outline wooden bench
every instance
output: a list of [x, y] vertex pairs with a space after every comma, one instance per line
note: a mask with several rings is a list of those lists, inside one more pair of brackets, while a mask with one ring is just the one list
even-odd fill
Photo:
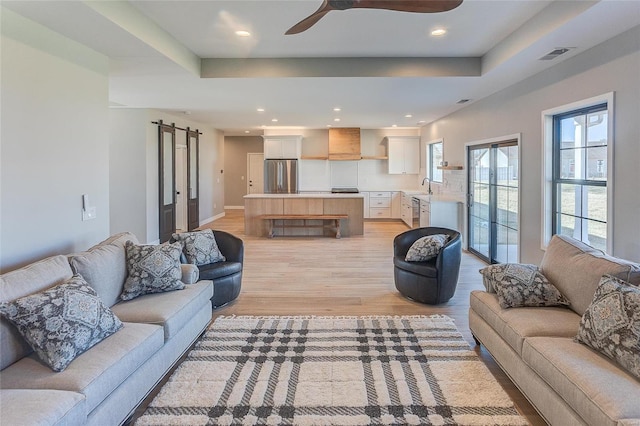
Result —
[[267, 221], [268, 225], [268, 234], [269, 238], [273, 238], [274, 235], [273, 230], [275, 220], [300, 220], [304, 223], [301, 225], [285, 225], [283, 221], [283, 227], [324, 227], [324, 223], [322, 226], [314, 225], [310, 225], [306, 222], [309, 220], [322, 221], [328, 220], [332, 221], [336, 233], [335, 238], [341, 238], [340, 227], [340, 219], [348, 219], [348, 214], [270, 214], [268, 215], [262, 215], [258, 217]]

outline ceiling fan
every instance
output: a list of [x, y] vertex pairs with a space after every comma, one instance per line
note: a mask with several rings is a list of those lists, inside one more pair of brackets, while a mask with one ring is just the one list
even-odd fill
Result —
[[420, 13], [435, 13], [449, 11], [459, 6], [463, 0], [324, 0], [318, 10], [292, 27], [285, 33], [286, 35], [297, 34], [307, 30], [321, 19], [325, 15], [329, 12], [335, 10], [345, 10], [355, 8], [380, 9], [398, 11]]

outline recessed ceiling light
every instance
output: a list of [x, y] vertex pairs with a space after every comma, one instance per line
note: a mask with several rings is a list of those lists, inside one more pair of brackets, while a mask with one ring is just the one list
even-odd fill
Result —
[[261, 128], [267, 128], [267, 125], [263, 125], [265, 124], [261, 125]]
[[393, 124], [392, 127], [397, 127], [397, 124]]
[[278, 122], [278, 119], [276, 118], [274, 118], [270, 121], [274, 122]]
[[263, 108], [257, 108], [257, 112], [265, 112], [265, 109]]
[[235, 34], [240, 37], [250, 37], [251, 35], [251, 33], [245, 30], [237, 30], [239, 31], [235, 31]]
[[341, 108], [337, 107], [333, 108], [333, 111], [336, 112], [340, 112], [341, 110]]
[[406, 113], [405, 118], [412, 118], [413, 117], [412, 114], [407, 114]]
[[336, 122], [338, 122], [342, 119], [338, 118], [335, 118], [334, 121]]
[[418, 121], [418, 124], [422, 124], [426, 122], [425, 120], [422, 120]]
[[251, 132], [249, 130], [245, 130], [244, 133], [247, 134]]
[[431, 35], [437, 37], [445, 35], [447, 32], [447, 30], [443, 28], [438, 28], [431, 31]]
[[327, 124], [326, 127], [332, 127], [332, 125], [331, 124]]

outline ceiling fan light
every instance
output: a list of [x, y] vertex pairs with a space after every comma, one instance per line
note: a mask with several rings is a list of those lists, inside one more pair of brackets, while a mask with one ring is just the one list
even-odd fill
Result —
[[432, 29], [431, 34], [432, 36], [439, 37], [445, 35], [447, 32], [447, 30], [443, 28], [437, 28], [433, 30]]

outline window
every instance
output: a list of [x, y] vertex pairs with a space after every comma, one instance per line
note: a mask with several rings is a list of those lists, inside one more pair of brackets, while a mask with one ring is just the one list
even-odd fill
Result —
[[443, 183], [443, 174], [442, 170], [437, 168], [442, 165], [441, 164], [443, 160], [443, 143], [441, 139], [440, 141], [434, 142], [427, 144], [427, 178], [432, 182]]
[[609, 213], [608, 173], [610, 166], [610, 116], [609, 103], [605, 102], [552, 115], [552, 174], [551, 197], [551, 234], [559, 234], [572, 237], [604, 251], [610, 251], [608, 219]]

